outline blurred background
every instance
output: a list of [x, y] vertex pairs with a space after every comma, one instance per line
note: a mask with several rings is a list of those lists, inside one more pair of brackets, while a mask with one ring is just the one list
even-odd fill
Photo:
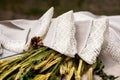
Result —
[[97, 15], [120, 15], [120, 0], [0, 0], [0, 20], [18, 19], [38, 19], [43, 14], [51, 7], [54, 6], [55, 10], [54, 17], [55, 17], [65, 12], [70, 10], [74, 10], [74, 12], [83, 11], [89, 11]]

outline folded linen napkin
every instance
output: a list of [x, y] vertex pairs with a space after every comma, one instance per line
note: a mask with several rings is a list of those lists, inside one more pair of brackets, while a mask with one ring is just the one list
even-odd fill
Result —
[[[75, 22], [81, 22], [91, 20], [95, 20], [101, 18], [106, 18], [108, 20], [107, 25], [108, 23], [108, 27], [106, 35], [105, 40], [102, 47], [101, 54], [107, 55], [112, 58], [112, 59], [118, 63], [120, 63], [120, 49], [119, 51], [120, 45], [120, 41], [119, 43], [120, 39], [120, 16], [119, 15], [111, 16], [104, 16], [106, 15], [102, 16], [97, 16], [89, 12], [83, 12], [85, 11], [81, 12], [78, 12], [74, 13], [74, 18]], [[84, 25], [87, 24], [89, 23], [84, 23]]]
[[[120, 15], [108, 16], [103, 15], [105, 16], [97, 16], [89, 12], [83, 11], [81, 11], [79, 12], [74, 13], [74, 18], [75, 22], [81, 23], [80, 22], [84, 24], [84, 25], [88, 24], [89, 20], [93, 20], [99, 18], [106, 18], [108, 19], [108, 23], [109, 23], [108, 27], [107, 31], [108, 30], [106, 34], [107, 35], [109, 34], [109, 36], [107, 36], [105, 38], [105, 43], [104, 41], [103, 46], [101, 52], [99, 56], [99, 59], [100, 57], [102, 61], [105, 66], [104, 70], [107, 74], [116, 76], [120, 76], [120, 69], [119, 71], [120, 65], [120, 59], [119, 61], [120, 57], [119, 58], [120, 54], [119, 50], [120, 46], [112, 46], [114, 43], [118, 43], [116, 44], [118, 45], [120, 44], [119, 41], [120, 37], [119, 39], [120, 33], [119, 34], [120, 30]], [[103, 80], [97, 76], [94, 76], [94, 80]], [[108, 46], [109, 40], [112, 40], [113, 42], [113, 44], [111, 44], [112, 47], [109, 47], [110, 43]], [[113, 37], [115, 38], [110, 38], [110, 36], [112, 36], [116, 35], [115, 32], [117, 33], [117, 36]], [[83, 76], [83, 80], [87, 80], [86, 76]], [[120, 77], [119, 77], [115, 80], [120, 80]], [[114, 52], [118, 51], [117, 54]], [[113, 35], [110, 35], [111, 33]]]
[[[102, 46], [103, 43], [105, 38], [105, 34], [107, 30], [108, 24], [107, 23], [107, 19], [103, 18], [99, 18], [101, 19], [95, 19], [97, 20], [88, 21], [91, 23], [87, 26], [83, 28], [86, 29], [86, 33], [85, 32], [82, 36], [84, 36], [84, 34], [88, 35], [87, 36], [87, 38], [81, 39], [79, 39], [87, 42], [85, 43], [84, 44], [83, 49], [79, 52], [78, 53], [79, 56], [85, 61], [90, 64], [92, 64], [96, 62], [96, 59], [100, 53]], [[78, 31], [79, 34], [81, 34], [81, 32], [82, 31]], [[79, 26], [80, 29], [79, 30], [81, 29], [81, 26]], [[81, 45], [79, 43], [76, 45]]]
[[[104, 17], [108, 19], [109, 21], [109, 26], [108, 31], [109, 35], [106, 39], [105, 37], [105, 42], [103, 44], [105, 45], [103, 45], [101, 53], [99, 57], [102, 59], [105, 66], [105, 73], [106, 71], [109, 75], [110, 74], [117, 76], [120, 76], [120, 69], [119, 71], [120, 65], [117, 63], [120, 62], [120, 58], [119, 49], [118, 50], [119, 46], [120, 48], [119, 43], [120, 45], [119, 41], [120, 37], [119, 39], [120, 26], [119, 28], [120, 24], [120, 18], [119, 14], [118, 16], [96, 16], [91, 13], [87, 12], [81, 12], [83, 11], [74, 13], [74, 17], [75, 25], [80, 26], [82, 26], [81, 29], [83, 30], [80, 31], [84, 30], [82, 34], [80, 34], [81, 38], [77, 37], [76, 37], [79, 42], [80, 40], [80, 42], [82, 46], [83, 44], [81, 42], [82, 40], [84, 44], [85, 42], [86, 44], [87, 40], [84, 41], [84, 39], [88, 38], [88, 35], [90, 31], [89, 29], [85, 28], [84, 27], [85, 26], [90, 27], [92, 20], [95, 20], [93, 19]], [[0, 23], [1, 25], [0, 26], [0, 30], [2, 30], [2, 31], [6, 36], [7, 34], [7, 38], [17, 40], [22, 40], [26, 39], [27, 35], [27, 32], [25, 35], [25, 30], [29, 30], [30, 28], [34, 27], [33, 24], [35, 24], [37, 20], [10, 20], [6, 21], [0, 21]], [[1, 58], [3, 58], [7, 56], [14, 55], [15, 53], [11, 51], [4, 49], [3, 48], [3, 53], [0, 57]], [[112, 39], [113, 43], [111, 44], [109, 44], [109, 39], [111, 41]], [[80, 44], [79, 47], [77, 47], [81, 50], [79, 50], [80, 52], [84, 47], [81, 46], [81, 48], [82, 49], [79, 48], [80, 46]], [[111, 47], [109, 47], [109, 45], [113, 45], [115, 43], [117, 44]], [[101, 80], [97, 78], [96, 78], [95, 80]], [[84, 33], [88, 32], [87, 35]], [[120, 80], [120, 78], [116, 79], [119, 80]], [[4, 27], [3, 24], [3, 22], [4, 23]], [[110, 36], [111, 33], [111, 38]], [[87, 79], [82, 79], [85, 80]], [[82, 29], [82, 27], [84, 28]], [[106, 41], [106, 45], [105, 43]], [[77, 30], [78, 32], [78, 29]], [[84, 32], [85, 31], [87, 32]], [[116, 52], [118, 53], [115, 53]], [[115, 56], [116, 55], [118, 56]]]
[[[115, 36], [114, 40], [113, 39], [109, 38], [109, 41], [106, 37], [106, 40], [104, 41], [108, 41], [112, 42], [112, 44], [111, 43], [108, 45], [107, 43], [108, 43], [110, 42], [108, 42], [104, 43], [103, 47], [102, 48], [102, 52], [100, 53], [105, 53], [109, 55], [109, 56], [113, 56], [111, 57], [115, 59], [113, 60], [120, 61], [119, 58], [120, 60], [119, 53], [119, 49], [116, 48], [119, 48], [119, 24], [120, 16], [96, 16], [91, 13], [87, 12], [77, 12], [75, 13], [74, 14], [74, 20], [76, 20], [72, 23], [74, 24], [75, 21], [75, 25], [75, 26], [80, 25], [81, 29], [79, 29], [76, 27], [77, 33], [75, 33], [79, 35], [79, 37], [76, 35], [77, 41], [79, 45], [77, 45], [77, 49], [78, 51], [80, 56], [83, 54], [80, 54], [85, 46], [85, 44], [87, 41], [88, 36], [90, 32], [90, 25], [92, 25], [92, 20], [96, 19], [97, 18], [105, 17], [108, 18], [110, 24], [109, 27], [109, 33], [114, 36]], [[40, 20], [17, 20], [1, 21], [0, 24], [0, 28], [5, 35], [7, 35], [7, 38], [14, 40], [19, 40], [24, 42], [25, 43], [28, 36], [28, 35], [27, 31], [31, 28], [33, 28], [33, 31], [36, 24], [38, 27], [39, 25], [43, 24], [40, 21], [44, 22], [44, 19]], [[50, 19], [53, 14], [52, 10], [54, 9], [51, 9], [51, 17], [50, 14], [46, 15], [46, 17], [50, 16], [49, 19]], [[115, 46], [114, 48], [112, 47], [108, 50], [107, 47], [108, 49], [110, 45], [111, 44], [112, 45], [114, 44]], [[1, 48], [0, 50], [4, 53], [6, 53], [6, 49], [2, 50]], [[83, 27], [83, 26], [87, 26], [88, 28]], [[37, 23], [40, 22], [40, 24], [37, 25]], [[12, 51], [11, 51], [9, 55], [11, 55]], [[92, 62], [87, 62], [89, 63], [93, 63], [94, 61]], [[46, 29], [47, 31], [48, 27], [46, 27]], [[13, 34], [17, 34], [15, 35], [13, 37]], [[85, 22], [82, 21], [87, 21], [87, 23]], [[4, 58], [6, 54], [5, 55], [3, 54]], [[117, 36], [115, 35], [117, 32]], [[54, 22], [56, 21], [54, 20], [53, 20]], [[78, 32], [79, 32], [81, 33], [79, 34]], [[79, 47], [80, 50], [78, 50]], [[14, 50], [13, 54], [15, 52]], [[97, 53], [96, 57], [98, 55]], [[117, 56], [114, 55], [118, 54], [117, 55]], [[83, 33], [80, 32], [82, 31]], [[112, 50], [111, 52], [109, 51]], [[49, 25], [48, 23], [47, 25]], [[81, 30], [79, 31], [77, 30]], [[46, 34], [46, 30], [45, 32]], [[110, 41], [112, 40], [114, 41]], [[114, 43], [113, 42], [115, 42], [115, 44]], [[9, 52], [8, 50], [7, 52]], [[47, 21], [46, 22], [47, 24]], [[32, 34], [31, 35], [32, 37]]]
[[[43, 37], [46, 34], [49, 27], [49, 25], [51, 21], [53, 14], [53, 8], [51, 8], [39, 19], [34, 21], [20, 20], [16, 20], [4, 21], [0, 22], [0, 42], [3, 48], [12, 52], [19, 53], [24, 52], [22, 51], [27, 50], [30, 44], [30, 41], [32, 37], [37, 36]], [[2, 54], [2, 50], [1, 48], [1, 52]], [[13, 35], [14, 33], [16, 35]], [[33, 26], [35, 27], [30, 27]], [[16, 36], [16, 41], [15, 39]], [[12, 35], [10, 35], [11, 33]]]
[[77, 52], [76, 46], [75, 31], [76, 31], [75, 28], [73, 15], [73, 11], [68, 11], [70, 12], [67, 12], [59, 16], [53, 20], [51, 24], [48, 32], [47, 35], [46, 34], [44, 41], [43, 39], [43, 44], [48, 47], [53, 49], [61, 53], [71, 57], [74, 57]]

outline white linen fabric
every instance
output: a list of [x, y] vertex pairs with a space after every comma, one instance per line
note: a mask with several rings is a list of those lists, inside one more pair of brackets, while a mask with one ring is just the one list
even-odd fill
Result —
[[44, 40], [43, 39], [43, 44], [48, 47], [53, 49], [65, 55], [72, 57], [74, 57], [77, 52], [76, 46], [75, 33], [75, 28], [74, 24], [73, 11], [68, 11], [70, 12], [67, 12], [54, 19], [51, 24], [48, 32]]
[[[106, 31], [107, 31], [108, 24], [107, 23], [107, 19], [105, 18], [99, 18], [101, 19], [92, 20], [92, 22], [90, 21], [88, 21], [92, 23], [91, 24], [87, 26], [86, 27], [86, 28], [84, 26], [84, 29], [86, 29], [90, 30], [86, 32], [89, 32], [89, 34], [87, 34], [88, 38], [82, 39], [84, 41], [85, 41], [87, 42], [83, 45], [85, 45], [81, 52], [78, 52], [78, 55], [85, 61], [90, 64], [92, 64], [96, 62], [96, 58], [97, 58], [101, 50], [102, 45], [104, 41]], [[82, 32], [78, 31], [79, 34], [82, 34], [80, 33]], [[81, 26], [78, 27], [81, 29]], [[77, 41], [78, 45], [81, 45], [78, 43]], [[84, 36], [84, 35], [85, 34], [81, 35]], [[81, 38], [79, 39], [81, 40]]]
[[[114, 60], [119, 63], [120, 63], [120, 17], [118, 17], [114, 18], [116, 17], [113, 18], [111, 17], [109, 18], [110, 20], [109, 24], [110, 23], [109, 27], [110, 26], [108, 31], [108, 35], [106, 36], [104, 44], [102, 48], [103, 48], [101, 52], [102, 54], [106, 54], [112, 58]], [[111, 21], [112, 19], [112, 23]]]
[[[119, 67], [120, 69], [120, 63], [119, 65], [120, 61], [120, 56], [119, 58], [120, 54], [119, 49], [120, 48], [119, 43], [120, 45], [119, 40], [120, 42], [119, 38], [120, 40], [120, 32], [119, 34], [120, 30], [120, 15], [108, 16], [98, 16], [97, 14], [97, 16], [89, 12], [85, 11], [80, 11], [82, 12], [78, 12], [74, 13], [74, 18], [75, 22], [80, 22], [84, 24], [84, 25], [89, 23], [85, 21], [92, 20], [100, 18], [104, 18], [103, 17], [108, 19], [109, 23], [108, 30], [107, 32], [109, 32], [105, 35], [107, 35], [103, 44], [103, 46], [101, 52], [99, 56], [100, 57], [102, 61], [105, 66], [104, 70], [107, 74], [111, 75], [120, 76], [120, 72]], [[94, 80], [103, 80], [97, 76], [94, 76]], [[86, 76], [83, 76], [83, 80], [87, 80]], [[108, 43], [112, 40], [113, 43], [112, 44]], [[120, 80], [120, 77], [116, 79], [116, 80]], [[117, 45], [113, 44], [116, 43], [117, 43]], [[112, 47], [109, 47], [110, 44]], [[117, 34], [117, 36], [113, 36], [115, 35]], [[112, 38], [109, 37], [111, 36]], [[117, 50], [117, 54], [116, 52]]]
[[[118, 15], [114, 16], [96, 16], [91, 13], [87, 12], [76, 12], [74, 15], [75, 19], [75, 23], [77, 21], [81, 22], [79, 21], [94, 20], [95, 20], [99, 18], [107, 18], [109, 22], [108, 21], [109, 25], [109, 26], [107, 30], [108, 30], [108, 32], [106, 36], [105, 40], [103, 44], [101, 54], [106, 54], [112, 58], [114, 60], [119, 63], [120, 63], [120, 49], [119, 51], [120, 45], [120, 16], [119, 15], [117, 16]], [[80, 17], [77, 17], [78, 16]]]
[[77, 50], [79, 56], [84, 48], [85, 48], [87, 41], [90, 31], [92, 23], [92, 20], [87, 20], [85, 21], [75, 21], [76, 31], [76, 35], [75, 35], [77, 42]]
[[[109, 22], [108, 32], [108, 36], [105, 37], [105, 41], [103, 43], [102, 49], [100, 54], [99, 56], [102, 60], [105, 66], [105, 67], [104, 71], [111, 75], [120, 76], [120, 72], [119, 67], [120, 69], [120, 64], [117, 63], [120, 63], [120, 49], [119, 51], [120, 45], [120, 15], [110, 16], [97, 16], [89, 12], [80, 11], [82, 12], [78, 12], [74, 13], [74, 19], [75, 25], [77, 29], [76, 30], [76, 38], [77, 42], [81, 45], [77, 45], [77, 51], [78, 49], [79, 53], [82, 53], [82, 51], [86, 45], [84, 44], [86, 43], [89, 36], [91, 26], [90, 25], [92, 24], [92, 20], [95, 20], [99, 18], [107, 18]], [[26, 42], [26, 39], [28, 35], [27, 31], [31, 28], [33, 28], [35, 23], [37, 23], [38, 20], [26, 20], [22, 19], [20, 20], [12, 20], [0, 21], [0, 31], [8, 38], [14, 40], [21, 40]], [[1, 43], [0, 45], [0, 51], [3, 51], [3, 53], [0, 57], [1, 58], [2, 58], [9, 56], [14, 55], [17, 53], [1, 48]], [[95, 80], [100, 80], [102, 79], [95, 78]], [[82, 34], [78, 34], [79, 30]], [[80, 30], [78, 27], [79, 25], [81, 28]], [[120, 80], [120, 78], [119, 78], [115, 80]], [[82, 80], [86, 80], [85, 78]], [[63, 18], [66, 19], [68, 18]]]
[[[22, 20], [18, 20], [2, 21], [0, 24], [0, 29], [1, 27], [0, 34], [0, 43], [1, 43], [0, 45], [2, 45], [2, 47], [12, 52], [19, 53], [23, 52], [23, 51], [28, 49], [30, 44], [30, 41], [32, 37], [37, 36], [44, 37], [48, 30], [53, 14], [53, 9], [54, 11], [53, 7], [51, 8], [39, 19], [32, 22], [32, 21], [23, 20], [22, 22]], [[14, 39], [11, 38], [15, 35]], [[16, 37], [17, 40], [15, 40], [15, 37]], [[9, 34], [13, 33], [12, 34], [12, 35]], [[35, 27], [30, 27], [33, 26]]]

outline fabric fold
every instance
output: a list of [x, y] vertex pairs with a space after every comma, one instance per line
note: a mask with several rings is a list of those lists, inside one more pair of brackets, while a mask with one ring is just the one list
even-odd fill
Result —
[[43, 41], [44, 45], [57, 51], [65, 55], [72, 57], [74, 57], [77, 52], [76, 45], [75, 32], [76, 32], [75, 28], [73, 15], [73, 11], [68, 11], [70, 12], [67, 12], [59, 16], [53, 20], [51, 24], [48, 32], [44, 40]]
[[[72, 23], [74, 23], [75, 21], [76, 31], [76, 35], [77, 44], [80, 44], [78, 45], [77, 46], [77, 52], [74, 48], [75, 51], [74, 52], [80, 54], [81, 57], [90, 64], [94, 63], [96, 58], [99, 54], [99, 50], [101, 50], [100, 54], [99, 58], [100, 57], [103, 62], [105, 66], [104, 71], [109, 74], [111, 75], [120, 76], [120, 69], [119, 71], [120, 65], [119, 66], [118, 61], [120, 64], [120, 49], [119, 51], [120, 45], [120, 15], [114, 16], [101, 16], [95, 15], [89, 12], [85, 12], [82, 11], [74, 13], [74, 22], [72, 18]], [[0, 21], [0, 31], [1, 29], [6, 37], [13, 40], [23, 40], [25, 43], [27, 36], [27, 32], [26, 34], [25, 30], [29, 30], [31, 28], [35, 29], [34, 28], [36, 23], [38, 23], [37, 21], [41, 22], [39, 21], [41, 20], [28, 20], [20, 19], [16, 20], [12, 20]], [[108, 31], [105, 32], [105, 36], [102, 47], [102, 49], [99, 48], [101, 46], [100, 43], [96, 42], [95, 43], [98, 43], [99, 46], [97, 46], [98, 49], [99, 47], [98, 51], [97, 52], [94, 46], [94, 37], [91, 45], [89, 44], [90, 48], [94, 48], [93, 49], [93, 51], [87, 51], [88, 47], [89, 48], [87, 44], [85, 43], [90, 43], [90, 41], [88, 38], [88, 37], [90, 38], [90, 32], [93, 32], [91, 28], [93, 24], [97, 18], [102, 18], [107, 17], [105, 18], [109, 19], [109, 24]], [[47, 38], [45, 42], [48, 44], [45, 45], [50, 45], [50, 46], [56, 50], [58, 50], [59, 49], [54, 48], [56, 46], [51, 46], [52, 43], [53, 45], [55, 33], [56, 28], [52, 28], [52, 25], [58, 25], [61, 20], [63, 24], [64, 23], [62, 27], [63, 29], [67, 24], [66, 19], [70, 19], [68, 17], [64, 17], [66, 18], [60, 19], [59, 21], [55, 21], [58, 19], [53, 19], [52, 24], [51, 24], [48, 32], [51, 33], [48, 35], [47, 33]], [[0, 41], [0, 53], [2, 50], [3, 54], [1, 56], [0, 54], [0, 59], [2, 59], [8, 57], [8, 56], [11, 57], [15, 55], [16, 55], [16, 53], [5, 49], [4, 50], [2, 46]], [[61, 54], [65, 54], [68, 55], [69, 53], [66, 54], [66, 49], [64, 49], [64, 45], [62, 49], [65, 51]], [[60, 31], [65, 33], [64, 34], [66, 37], [66, 32], [62, 31], [62, 30]], [[65, 38], [64, 36], [58, 38], [61, 38], [59, 39]], [[119, 76], [116, 80], [120, 80]], [[96, 27], [93, 29], [99, 28], [99, 27], [100, 26]], [[98, 78], [94, 79], [97, 80], [101, 80]], [[105, 24], [108, 24], [108, 22], [107, 20]], [[68, 43], [61, 43], [64, 44], [66, 45]], [[100, 23], [101, 26], [104, 23]], [[59, 50], [60, 51], [58, 52], [62, 52], [62, 50]], [[85, 75], [85, 80], [86, 80], [86, 76]], [[63, 46], [58, 47], [60, 48]], [[57, 40], [58, 42], [60, 41], [58, 40]], [[73, 40], [68, 40], [71, 41]], [[102, 44], [102, 41], [100, 41], [101, 42]], [[59, 30], [58, 28], [57, 30]], [[79, 32], [80, 30], [80, 34]], [[1, 39], [1, 35], [0, 37]], [[47, 43], [48, 41], [49, 43]], [[76, 44], [75, 42], [74, 44]], [[69, 52], [71, 52], [70, 50]], [[71, 56], [73, 56], [72, 54]], [[85, 54], [86, 53], [88, 54]]]
[[89, 36], [88, 37], [86, 44], [81, 53], [78, 53], [79, 56], [85, 61], [89, 64], [92, 64], [96, 62], [96, 59], [100, 53], [102, 46], [103, 43], [105, 38], [105, 34], [107, 30], [108, 24], [108, 22], [106, 18], [99, 18], [101, 19], [92, 20], [92, 22]]
[[[28, 49], [30, 45], [30, 41], [32, 37], [37, 36], [44, 37], [47, 32], [53, 15], [53, 11], [54, 9], [53, 7], [51, 8], [39, 19], [34, 21], [24, 20], [23, 21], [19, 20], [9, 20], [5, 22], [3, 21], [4, 22], [0, 22], [0, 28], [1, 26], [0, 33], [0, 42], [2, 46], [1, 49], [3, 46], [3, 48], [12, 52], [19, 53], [23, 52], [23, 51]], [[16, 34], [14, 37], [13, 34]], [[12, 36], [10, 35], [11, 33], [12, 35]], [[24, 23], [22, 22], [25, 21]], [[24, 27], [26, 28], [23, 28]]]
[[52, 6], [45, 14], [32, 25], [33, 27], [30, 28], [30, 32], [28, 36], [28, 40], [25, 46], [28, 46], [24, 49], [27, 50], [30, 45], [31, 38], [35, 37], [36, 36], [40, 36], [38, 37], [44, 38], [47, 33], [50, 26], [51, 21], [53, 16], [54, 10], [54, 9]]
[[105, 39], [105, 43], [102, 48], [101, 54], [103, 55], [107, 55], [112, 58], [112, 59], [120, 64], [120, 48], [119, 50], [120, 46], [120, 40], [119, 33], [119, 29], [116, 29], [116, 30], [113, 28], [109, 28], [109, 35], [107, 35]]
[[49, 26], [51, 22], [53, 16], [54, 10], [54, 8], [52, 7], [39, 19], [38, 19], [34, 25], [31, 25], [34, 27], [32, 27], [28, 38], [30, 39], [35, 36], [37, 36], [44, 37], [46, 34], [49, 28]]
[[76, 35], [75, 35], [77, 42], [77, 51], [79, 55], [85, 47], [87, 42], [88, 37], [91, 29], [92, 21], [93, 20], [88, 20], [84, 21], [76, 21], [75, 23], [76, 31]]

